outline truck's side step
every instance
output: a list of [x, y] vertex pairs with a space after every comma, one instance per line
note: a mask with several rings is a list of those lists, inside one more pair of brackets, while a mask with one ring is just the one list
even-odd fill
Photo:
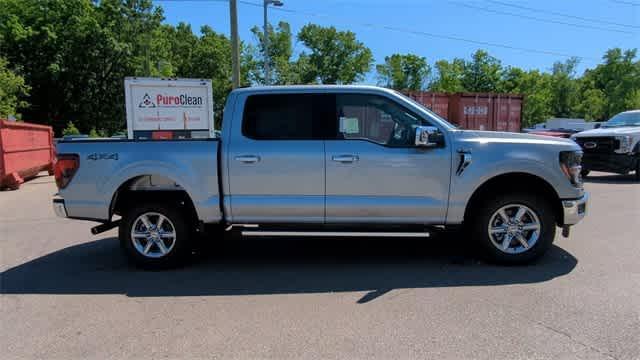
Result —
[[430, 232], [362, 232], [340, 231], [271, 231], [267, 230], [263, 231], [257, 230], [244, 230], [240, 232], [244, 236], [261, 237], [300, 237], [304, 236], [309, 237], [430, 237]]

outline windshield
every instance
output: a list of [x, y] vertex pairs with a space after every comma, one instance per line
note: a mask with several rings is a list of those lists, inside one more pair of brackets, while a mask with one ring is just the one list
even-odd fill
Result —
[[398, 91], [394, 90], [395, 93], [400, 96], [404, 99], [417, 106], [421, 109], [425, 111], [427, 113], [432, 117], [437, 119], [438, 120], [454, 129], [458, 128], [458, 126], [454, 125], [431, 110], [424, 105], [418, 102], [412, 98]]
[[640, 126], [640, 112], [629, 112], [623, 113], [618, 114], [613, 117], [602, 126], [602, 128], [622, 127], [629, 126]]

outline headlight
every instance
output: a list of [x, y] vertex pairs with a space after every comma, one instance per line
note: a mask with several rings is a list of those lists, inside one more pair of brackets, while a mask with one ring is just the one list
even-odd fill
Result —
[[582, 183], [581, 172], [582, 168], [581, 164], [582, 158], [582, 152], [578, 151], [564, 151], [560, 153], [560, 166], [563, 172], [572, 185], [576, 187], [582, 187]]
[[614, 152], [625, 154], [631, 152], [632, 139], [631, 136], [626, 135], [624, 136], [615, 136], [615, 139], [620, 143], [619, 148]]

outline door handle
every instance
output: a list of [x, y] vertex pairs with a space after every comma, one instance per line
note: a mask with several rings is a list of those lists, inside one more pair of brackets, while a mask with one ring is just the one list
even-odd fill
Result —
[[243, 155], [241, 156], [237, 156], [236, 155], [235, 160], [239, 161], [243, 163], [255, 163], [260, 161], [260, 157], [259, 156], [251, 155]]
[[355, 155], [340, 155], [338, 156], [333, 156], [332, 159], [334, 161], [344, 163], [352, 163], [359, 160], [359, 157]]

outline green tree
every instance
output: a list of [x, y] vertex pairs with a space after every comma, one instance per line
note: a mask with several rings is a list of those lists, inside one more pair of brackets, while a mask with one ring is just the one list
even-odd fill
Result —
[[579, 61], [576, 57], [568, 59], [564, 62], [554, 62], [551, 74], [551, 95], [552, 99], [551, 104], [553, 115], [557, 117], [570, 117], [574, 115], [573, 111], [578, 101], [578, 83], [575, 77], [576, 69]]
[[520, 94], [524, 95], [524, 101], [522, 111], [522, 127], [530, 127], [535, 124], [543, 122], [553, 116], [551, 105], [551, 75], [536, 70], [526, 71], [519, 68], [513, 67], [509, 67], [504, 70], [501, 83], [499, 88], [499, 92], [506, 93]]
[[168, 40], [169, 46], [169, 62], [170, 62], [175, 76], [188, 76], [193, 67], [192, 60], [195, 49], [198, 43], [199, 39], [192, 31], [191, 25], [181, 22], [174, 27], [170, 25], [163, 25], [161, 29], [161, 35]]
[[502, 66], [500, 61], [483, 50], [477, 50], [472, 56], [471, 61], [464, 61], [463, 71], [461, 79], [462, 85], [466, 91], [477, 92], [496, 92], [500, 86], [502, 71]]
[[586, 120], [603, 120], [605, 116], [607, 98], [606, 100], [606, 94], [601, 90], [596, 88], [592, 81], [588, 77], [584, 77], [578, 80], [577, 91], [577, 98], [575, 106], [574, 104], [573, 114], [578, 117], [583, 118]]
[[10, 69], [8, 67], [8, 63], [6, 59], [0, 57], [0, 118], [6, 117], [9, 115], [18, 115], [18, 108], [26, 108], [29, 104], [23, 100], [28, 94], [29, 88], [25, 83], [23, 78]]
[[[229, 39], [209, 26], [203, 26], [200, 31], [200, 36], [193, 33], [191, 26], [185, 23], [179, 23], [175, 28], [165, 24], [162, 29], [163, 35], [168, 40], [169, 56], [168, 61], [171, 65], [173, 76], [179, 77], [211, 79], [214, 102], [214, 115], [218, 127], [222, 119], [222, 111], [226, 102], [226, 98], [232, 87], [231, 78], [231, 44]], [[241, 43], [241, 85], [246, 86], [250, 85], [250, 69], [256, 68], [247, 47]]]
[[25, 117], [32, 121], [48, 123], [59, 129], [63, 128], [62, 118], [74, 112], [73, 107], [78, 103], [79, 88], [84, 88], [91, 79], [91, 73], [86, 73], [86, 69], [95, 63], [95, 59], [91, 59], [91, 46], [95, 41], [99, 27], [95, 20], [94, 9], [90, 2], [81, 0], [57, 1], [49, 0], [31, 1], [5, 0], [0, 3], [0, 36], [3, 40], [0, 44], [0, 53], [6, 54], [9, 63], [21, 66], [26, 83], [32, 87], [28, 100], [32, 106], [24, 111]]
[[385, 63], [376, 65], [376, 68], [381, 85], [399, 90], [411, 90], [415, 91], [422, 90], [430, 73], [430, 67], [427, 62], [426, 58], [411, 54], [401, 55], [403, 54], [395, 54], [385, 57]]
[[[166, 58], [168, 54], [166, 42], [155, 39], [162, 34], [161, 23], [163, 19], [163, 13], [161, 8], [153, 5], [152, 0], [102, 0], [95, 3], [95, 16], [101, 29], [100, 33], [102, 38], [94, 39], [98, 48], [95, 73], [97, 85], [88, 88], [96, 92], [88, 94], [92, 99], [80, 102], [92, 104], [80, 110], [80, 129], [86, 132], [92, 127], [103, 128], [112, 133], [125, 127], [123, 79], [128, 76], [169, 76], [175, 73]], [[95, 116], [96, 111], [99, 115]]]
[[626, 109], [640, 109], [640, 89], [635, 89], [629, 93], [625, 99], [625, 105]]
[[62, 131], [62, 135], [65, 136], [73, 135], [77, 135], [81, 134], [80, 130], [75, 126], [73, 122], [69, 121], [66, 126]]
[[175, 67], [172, 60], [176, 58], [172, 53], [172, 46], [173, 44], [170, 37], [166, 33], [166, 28], [171, 26], [164, 25], [153, 29], [150, 35], [151, 38], [149, 47], [152, 55], [149, 61], [150, 76], [155, 77], [162, 77], [166, 78], [175, 76]]
[[355, 34], [350, 31], [339, 31], [334, 27], [324, 27], [313, 24], [306, 24], [298, 34], [298, 38], [309, 51], [301, 54], [299, 59], [302, 63], [297, 67], [302, 71], [300, 80], [304, 83], [347, 84], [362, 80], [366, 72], [370, 69], [373, 59], [371, 51], [361, 42], [357, 40]]
[[436, 61], [435, 66], [435, 78], [429, 86], [429, 90], [437, 92], [446, 92], [451, 93], [465, 91], [465, 89], [462, 81], [464, 68], [464, 60], [456, 58], [452, 61], [442, 60]]
[[9, 63], [20, 67], [26, 83], [32, 87], [27, 101], [32, 105], [23, 112], [26, 118], [38, 122], [52, 125], [58, 133], [65, 125], [64, 119], [74, 118], [81, 131], [87, 131], [93, 127], [104, 127], [112, 131], [124, 127], [124, 97], [122, 84], [125, 76], [140, 75], [151, 75], [151, 65], [159, 62], [152, 58], [152, 35], [162, 20], [162, 10], [153, 6], [150, 0], [129, 1], [117, 0], [103, 0], [95, 3], [90, 0], [2, 0], [0, 4], [0, 53], [6, 54]]
[[[275, 29], [269, 23], [268, 55], [270, 71], [271, 75], [270, 84], [275, 85], [293, 84], [299, 82], [298, 74], [295, 71], [295, 65], [291, 59], [293, 54], [292, 35], [288, 22], [281, 21]], [[254, 26], [251, 30], [257, 41], [257, 46], [248, 46], [248, 57], [244, 57], [246, 62], [254, 62], [249, 66], [251, 67], [250, 76], [251, 81], [260, 84], [265, 84], [264, 63], [266, 61], [264, 45], [264, 34], [260, 27]]]
[[231, 78], [231, 65], [229, 60], [231, 57], [231, 45], [229, 40], [224, 35], [216, 33], [210, 26], [203, 26], [201, 30], [202, 35], [194, 47], [189, 69], [183, 76], [188, 77], [205, 78], [212, 79], [212, 83], [214, 103], [214, 112], [218, 116], [217, 121], [221, 121], [220, 115], [224, 106], [224, 102], [228, 93], [232, 89]]
[[98, 20], [110, 40], [126, 57], [120, 61], [126, 61], [127, 70], [134, 72], [127, 75], [144, 76], [151, 76], [158, 67], [158, 60], [163, 60], [156, 52], [160, 52], [164, 54], [163, 45], [157, 43], [161, 40], [155, 37], [160, 33], [161, 23], [164, 19], [162, 8], [153, 5], [152, 0], [102, 0], [97, 2]]
[[104, 137], [108, 137], [108, 133], [103, 129], [97, 130], [94, 128], [93, 127], [90, 131], [88, 136], [91, 138], [97, 138]]
[[583, 77], [583, 81], [589, 82], [592, 88], [599, 90], [605, 98], [604, 104], [603, 119], [607, 119], [619, 112], [634, 108], [638, 108], [637, 97], [637, 93], [640, 88], [640, 60], [637, 60], [637, 50], [633, 49], [624, 51], [618, 47], [607, 51], [603, 58], [603, 63], [598, 65], [593, 69], [587, 70]]

